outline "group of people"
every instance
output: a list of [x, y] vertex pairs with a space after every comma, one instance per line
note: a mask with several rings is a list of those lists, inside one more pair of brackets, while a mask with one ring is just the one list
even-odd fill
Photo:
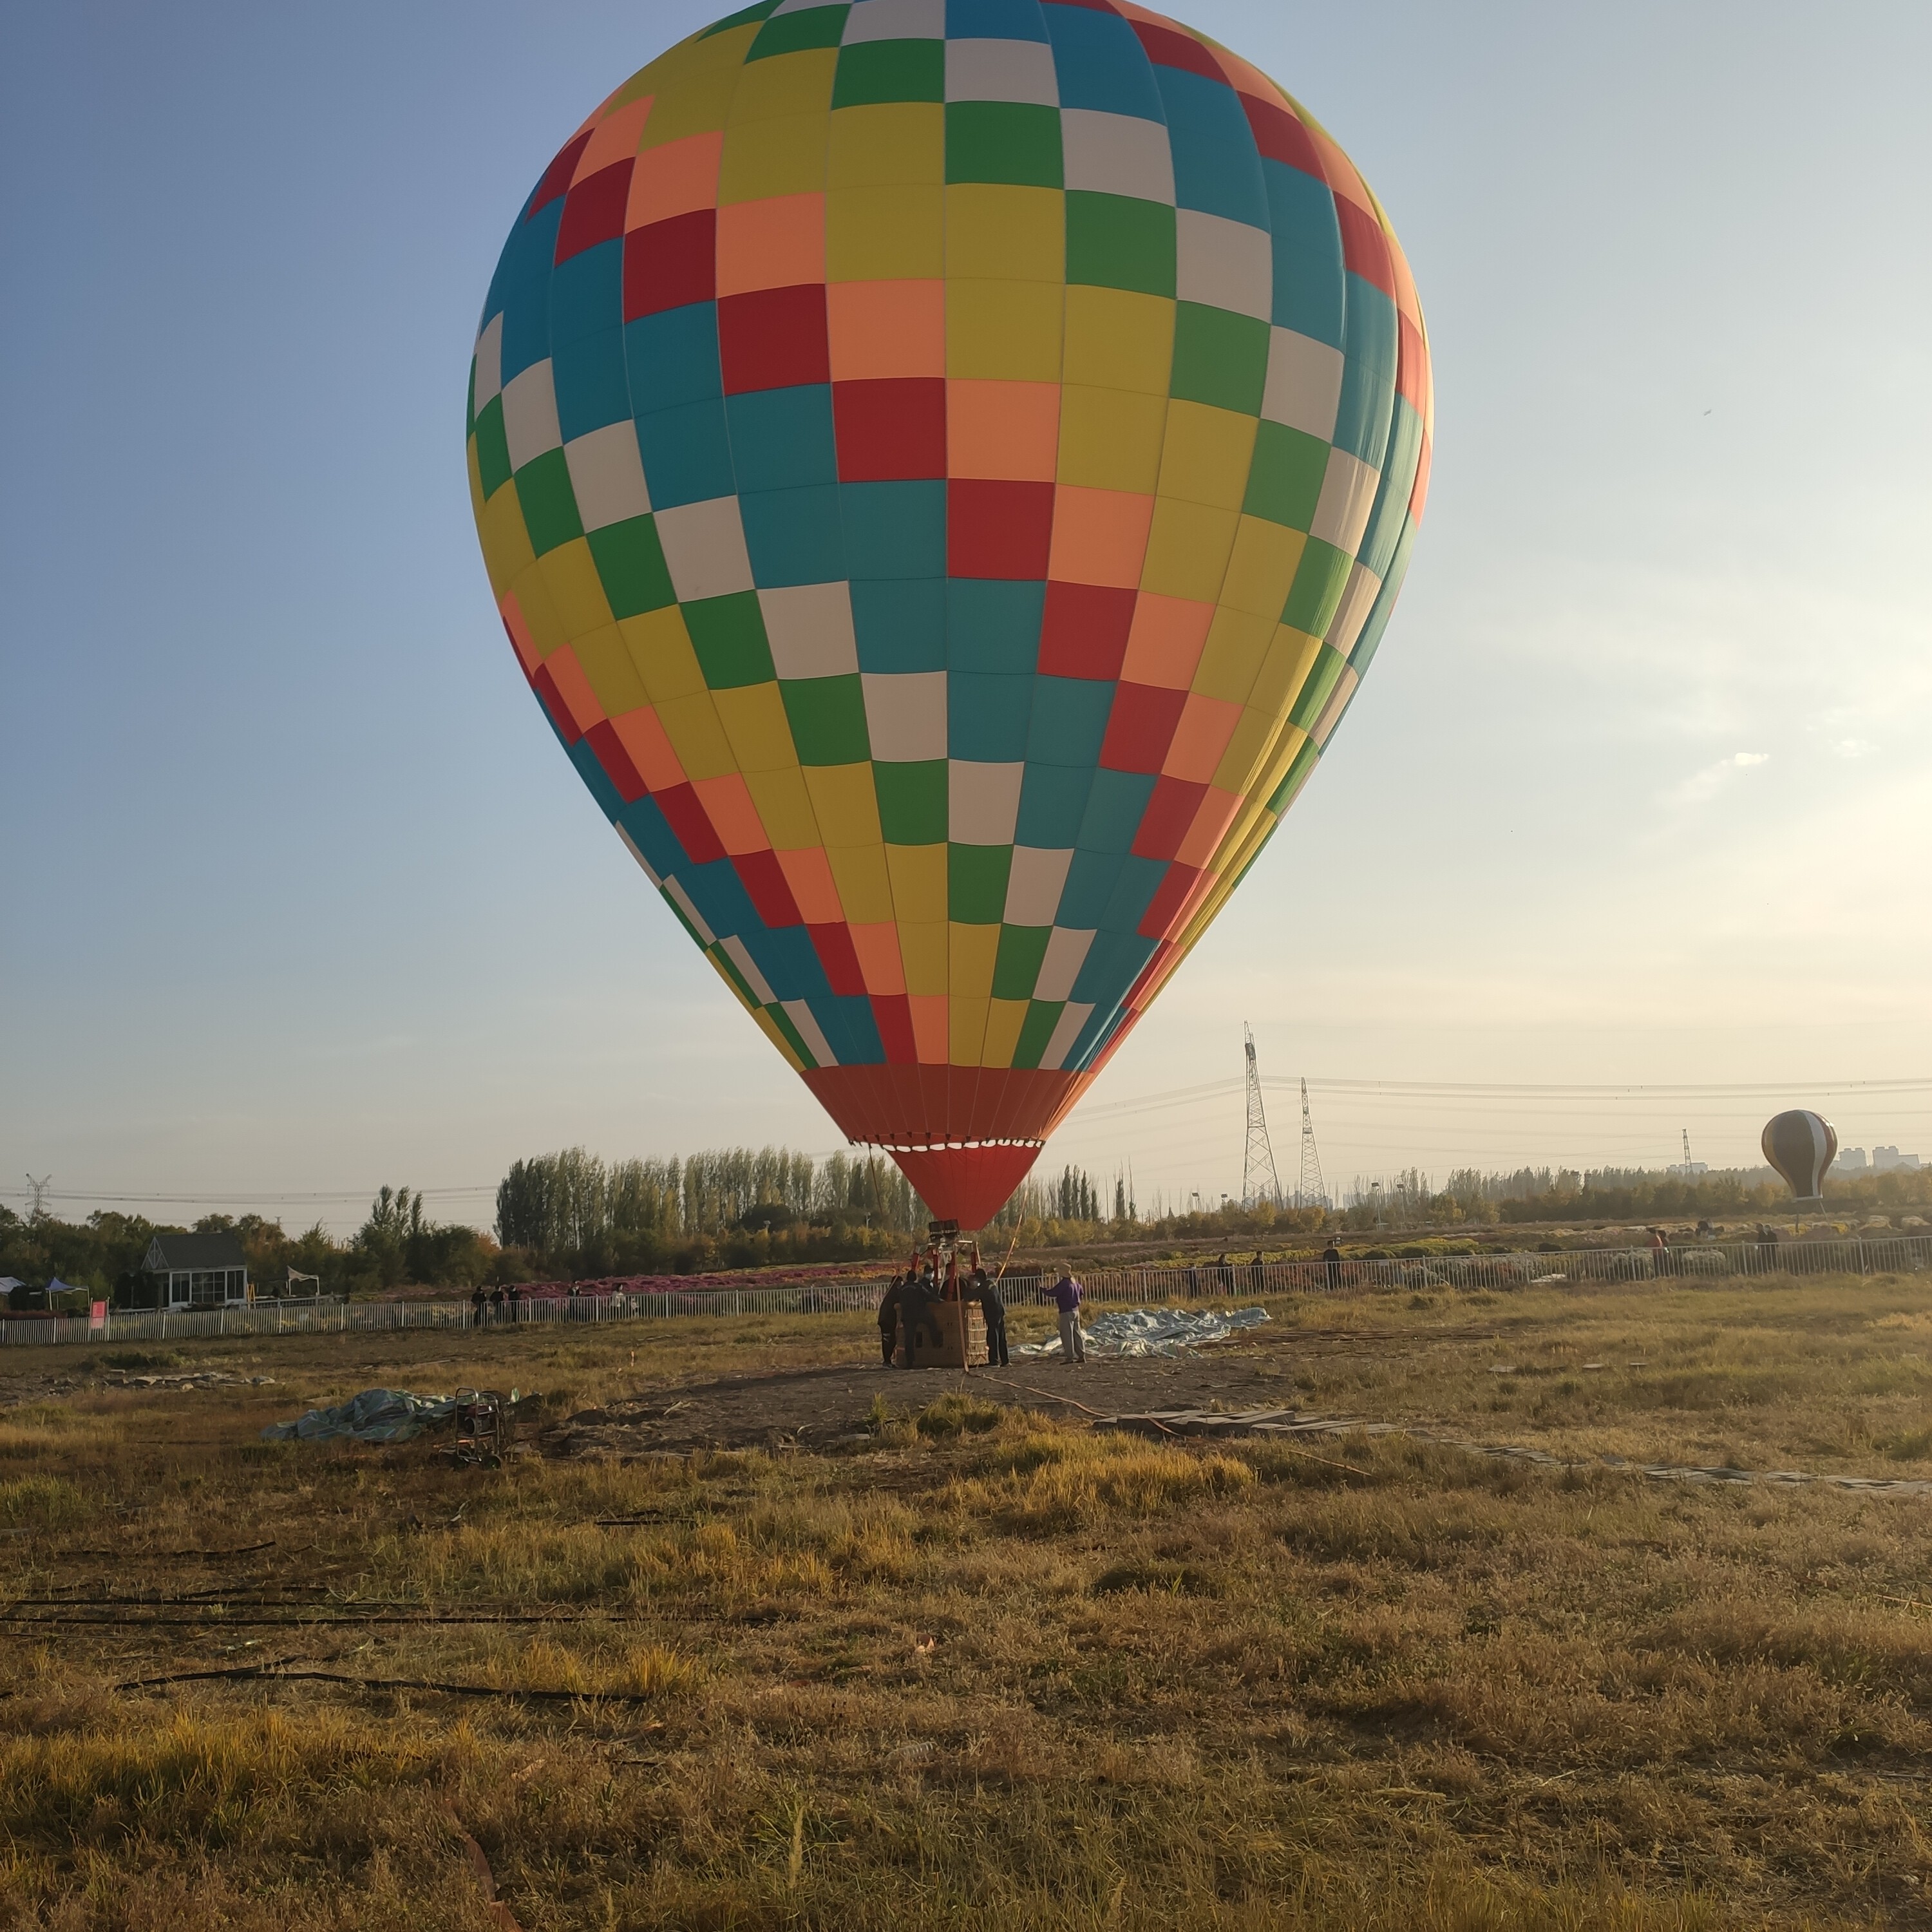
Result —
[[[1210, 1270], [1204, 1270], [1198, 1263], [1190, 1264], [1190, 1292], [1201, 1292], [1204, 1273], [1211, 1275], [1220, 1289], [1231, 1293], [1236, 1288], [1236, 1264], [1224, 1251]], [[1342, 1254], [1334, 1240], [1330, 1238], [1322, 1255], [1328, 1288], [1335, 1290], [1342, 1284]], [[1268, 1285], [1264, 1270], [1267, 1265], [1262, 1250], [1258, 1249], [1246, 1267], [1248, 1285], [1254, 1292], [1265, 1292]]]
[[[908, 1343], [909, 1360], [915, 1339], [923, 1331], [937, 1348], [942, 1340], [933, 1309], [943, 1298], [943, 1286], [930, 1261], [893, 1278], [880, 1304], [878, 1316], [884, 1366], [893, 1366], [902, 1335]], [[1006, 1306], [995, 1284], [982, 1266], [976, 1264], [959, 1286], [962, 1302], [977, 1302], [985, 1318], [988, 1366], [1010, 1366]], [[1086, 1359], [1078, 1312], [1084, 1294], [1082, 1285], [1070, 1272], [1064, 1269], [1051, 1294], [1058, 1315], [1063, 1364], [1084, 1364]]]
[[470, 1299], [472, 1325], [480, 1327], [490, 1323], [518, 1320], [522, 1317], [525, 1298], [518, 1286], [514, 1283], [489, 1289], [479, 1284], [473, 1289]]
[[[909, 1356], [916, 1338], [923, 1332], [936, 1348], [943, 1340], [934, 1308], [946, 1298], [931, 1258], [926, 1263], [893, 1278], [880, 1304], [878, 1315], [884, 1366], [893, 1366], [902, 1334], [908, 1342]], [[962, 1302], [978, 1302], [984, 1317], [989, 1366], [1006, 1366], [1009, 1363], [1005, 1304], [983, 1268], [976, 1264], [960, 1285]]]
[[[1653, 1275], [1660, 1276], [1678, 1272], [1670, 1234], [1660, 1226], [1653, 1226], [1646, 1229]], [[1753, 1237], [1762, 1261], [1774, 1267], [1780, 1238], [1778, 1229], [1769, 1223], [1760, 1222], [1756, 1227]], [[1695, 1236], [1700, 1242], [1717, 1240], [1720, 1232], [1707, 1218], [1698, 1222]]]

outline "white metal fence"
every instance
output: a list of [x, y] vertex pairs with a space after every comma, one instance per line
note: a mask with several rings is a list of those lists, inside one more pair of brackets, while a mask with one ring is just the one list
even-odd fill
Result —
[[[1932, 1234], [1870, 1239], [1687, 1244], [1656, 1255], [1642, 1247], [1383, 1258], [1214, 1263], [1087, 1270], [1080, 1276], [1090, 1300], [1120, 1305], [1192, 1300], [1452, 1288], [1506, 1291], [1541, 1285], [1586, 1286], [1660, 1279], [1714, 1286], [1732, 1280], [1778, 1274], [1910, 1273], [1932, 1268]], [[479, 1319], [469, 1301], [264, 1301], [197, 1311], [112, 1311], [101, 1330], [85, 1317], [15, 1318], [0, 1322], [0, 1340], [9, 1344], [165, 1342], [231, 1336], [410, 1329], [464, 1330], [502, 1324], [505, 1316], [488, 1310]], [[874, 1280], [682, 1290], [524, 1300], [515, 1317], [519, 1324], [599, 1323], [668, 1318], [862, 1311], [876, 1309], [886, 1284]], [[1048, 1302], [1056, 1271], [1008, 1274], [999, 1289], [1010, 1306]]]

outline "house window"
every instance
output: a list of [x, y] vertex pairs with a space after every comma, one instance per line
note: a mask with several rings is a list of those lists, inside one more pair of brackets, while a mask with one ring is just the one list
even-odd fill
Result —
[[160, 1277], [165, 1283], [166, 1304], [171, 1306], [213, 1307], [227, 1303], [244, 1301], [248, 1297], [248, 1276], [245, 1267], [169, 1270]]

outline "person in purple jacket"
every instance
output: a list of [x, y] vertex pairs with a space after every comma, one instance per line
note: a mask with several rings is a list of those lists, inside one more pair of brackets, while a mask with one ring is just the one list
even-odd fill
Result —
[[1052, 1293], [1058, 1312], [1062, 1364], [1084, 1364], [1085, 1358], [1078, 1312], [1083, 1298], [1082, 1287], [1069, 1270], [1064, 1270]]

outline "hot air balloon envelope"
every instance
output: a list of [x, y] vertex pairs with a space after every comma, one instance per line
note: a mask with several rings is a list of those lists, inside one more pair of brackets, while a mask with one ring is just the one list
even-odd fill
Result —
[[1823, 1180], [1836, 1155], [1839, 1144], [1834, 1126], [1816, 1113], [1808, 1110], [1791, 1110], [1779, 1114], [1765, 1125], [1761, 1144], [1766, 1161], [1786, 1180], [1798, 1199], [1813, 1203], [1822, 1198]]
[[695, 943], [849, 1137], [890, 1149], [936, 1214], [974, 1227], [990, 1216], [1238, 883], [1315, 766], [1376, 650], [1406, 568], [1429, 475], [1432, 396], [1424, 322], [1407, 265], [1382, 210], [1334, 140], [1265, 75], [1190, 28], [1111, 0], [783, 0], [737, 13], [674, 47], [614, 91], [557, 153], [514, 220], [482, 312], [468, 400], [469, 472], [490, 584], [520, 665], [586, 784]]

